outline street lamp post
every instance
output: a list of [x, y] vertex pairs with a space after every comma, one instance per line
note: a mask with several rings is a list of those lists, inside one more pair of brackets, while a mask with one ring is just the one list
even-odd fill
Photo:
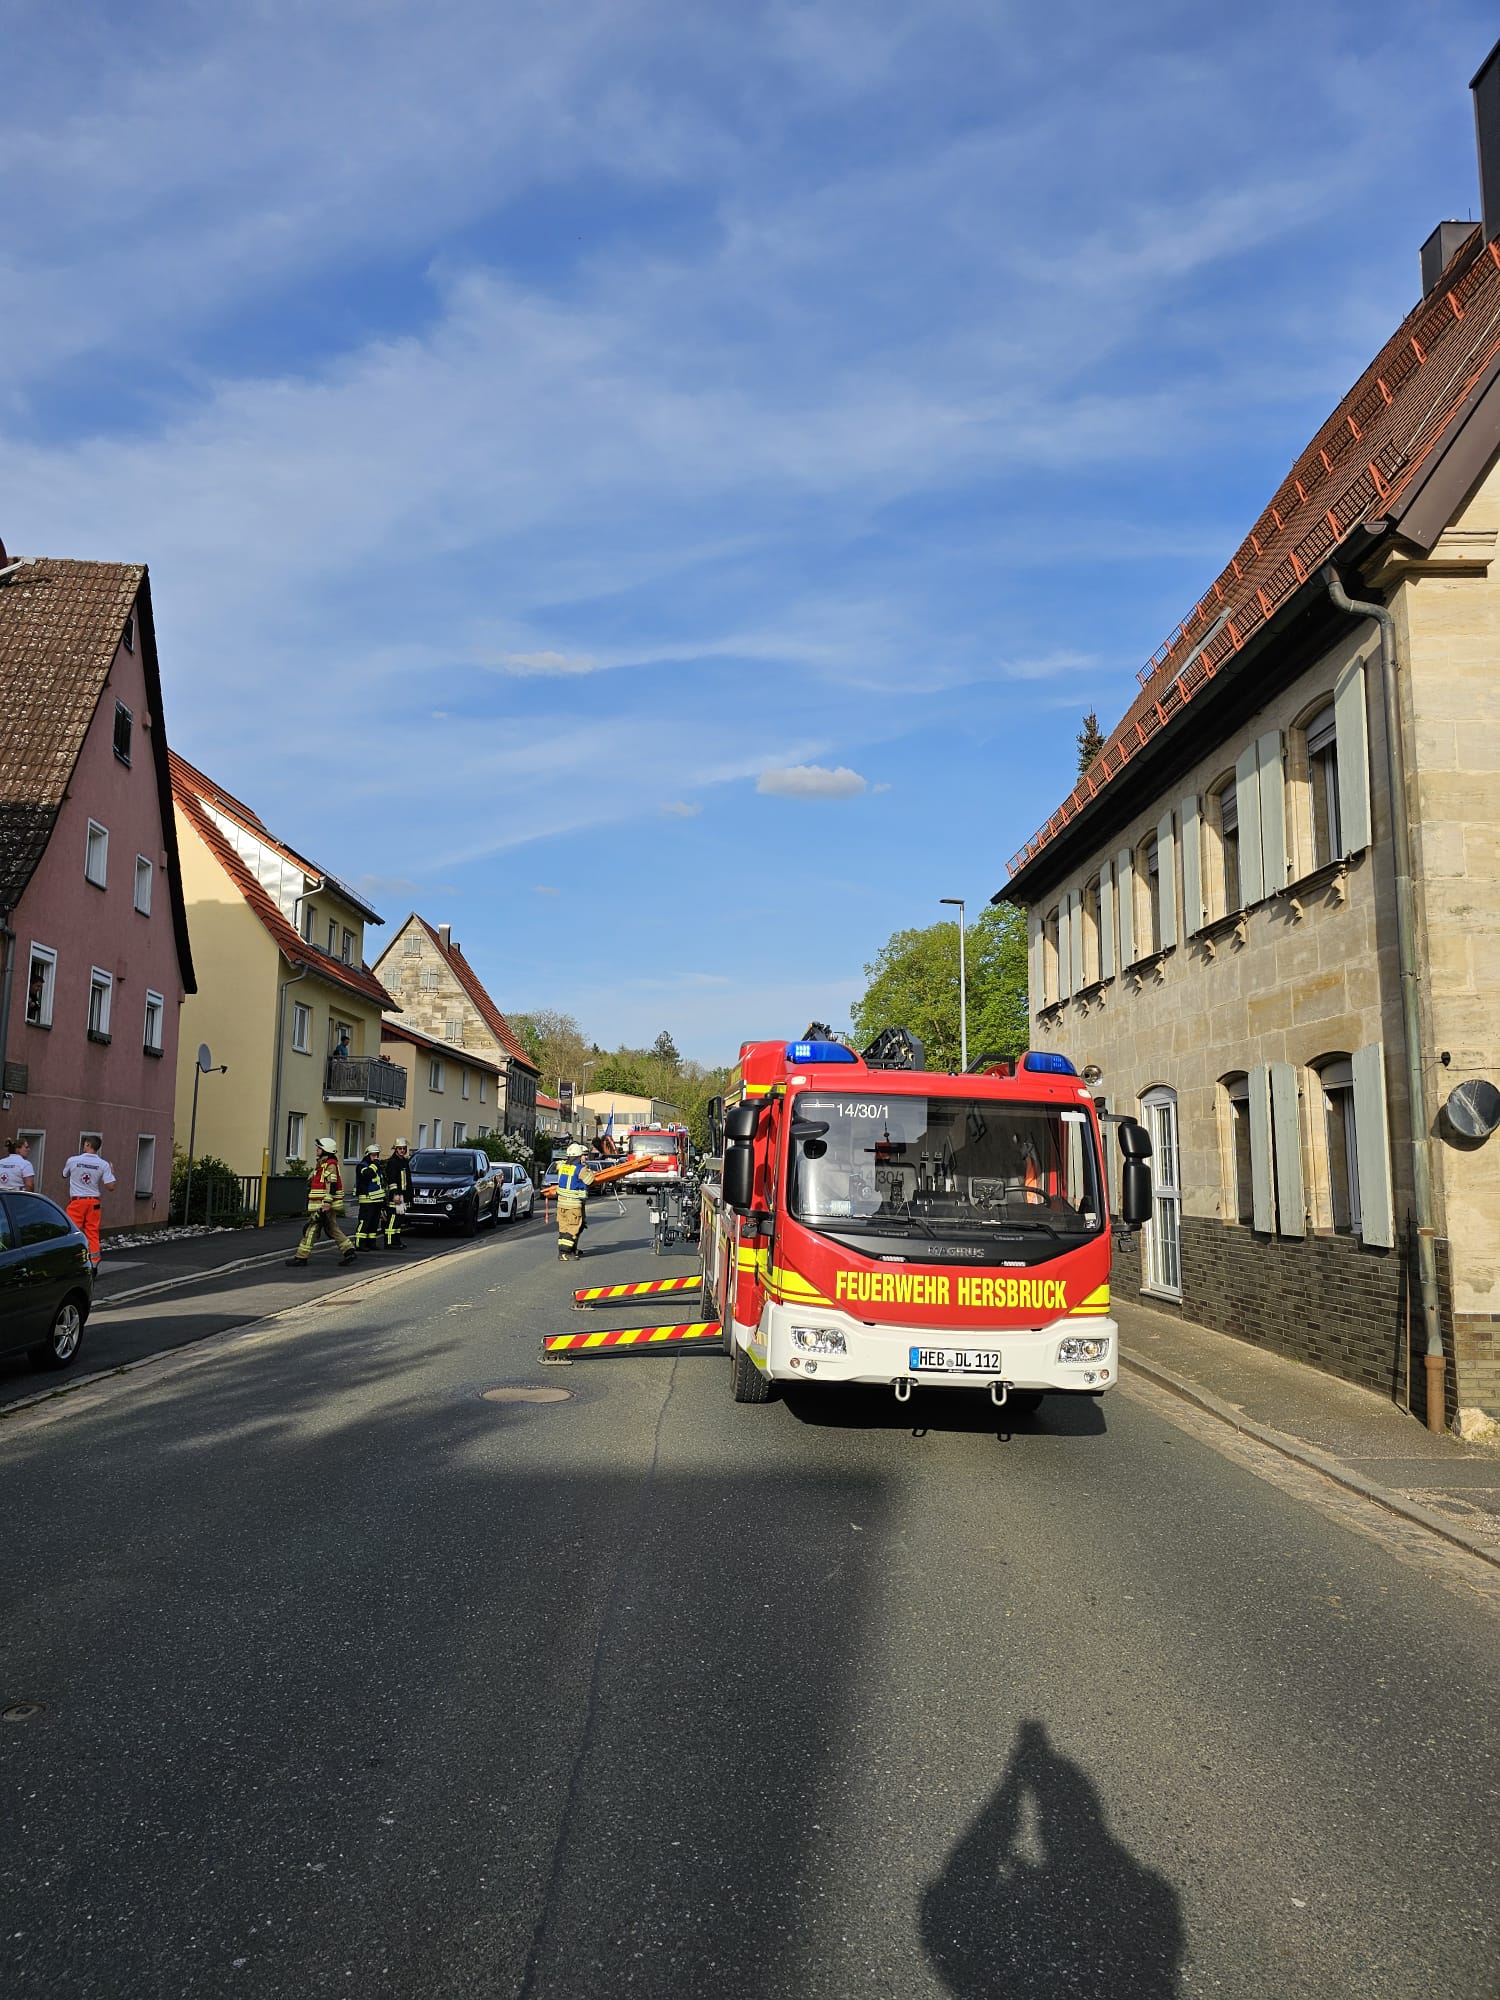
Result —
[[[215, 1069], [207, 1043], [199, 1045], [195, 1066], [193, 1098], [190, 1125], [190, 1138], [183, 1215], [184, 1225], [190, 1221], [190, 1205], [195, 1155], [196, 1123], [200, 1079], [203, 1074], [210, 1073]], [[219, 1065], [217, 1073], [226, 1074], [228, 1065]]]
[[959, 914], [960, 1039], [961, 1043], [960, 1070], [966, 1073], [968, 1065], [967, 1050], [965, 942], [965, 899], [940, 898], [940, 904], [957, 907]]

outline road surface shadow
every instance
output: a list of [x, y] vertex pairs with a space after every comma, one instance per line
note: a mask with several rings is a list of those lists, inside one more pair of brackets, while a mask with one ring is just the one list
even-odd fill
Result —
[[1036, 1411], [1025, 1415], [994, 1405], [986, 1389], [964, 1390], [925, 1389], [916, 1391], [906, 1402], [898, 1402], [890, 1389], [870, 1386], [806, 1387], [783, 1384], [779, 1398], [796, 1421], [806, 1426], [859, 1430], [960, 1433], [983, 1435], [1092, 1437], [1108, 1430], [1101, 1400], [1066, 1395], [1046, 1398]]
[[947, 1990], [961, 2000], [1042, 2000], [1075, 1993], [1103, 2000], [1174, 2000], [1185, 1941], [1179, 1899], [1165, 1877], [1139, 1863], [1110, 1833], [1099, 1794], [1081, 1769], [1051, 1746], [1044, 1723], [1030, 1719], [1021, 1725], [1004, 1779], [950, 1854], [944, 1870], [927, 1888], [921, 1905], [920, 1932], [930, 1960]]

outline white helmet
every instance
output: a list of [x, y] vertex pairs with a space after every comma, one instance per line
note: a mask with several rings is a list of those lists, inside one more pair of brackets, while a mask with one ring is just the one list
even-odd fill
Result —
[[409, 1143], [405, 1137], [399, 1137], [394, 1142], [394, 1150], [406, 1149]]
[[337, 1145], [335, 1140], [332, 1136], [319, 1139], [317, 1143], [319, 1152], [337, 1155]]
[[379, 1157], [380, 1151], [378, 1143], [372, 1142], [365, 1148], [365, 1157]]
[[566, 1149], [566, 1157], [570, 1159], [580, 1159], [586, 1157], [586, 1150], [582, 1144], [575, 1142]]

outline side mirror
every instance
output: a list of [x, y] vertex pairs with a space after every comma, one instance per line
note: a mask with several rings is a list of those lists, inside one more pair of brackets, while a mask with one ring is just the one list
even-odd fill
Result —
[[1152, 1204], [1152, 1184], [1151, 1169], [1143, 1157], [1127, 1157], [1122, 1166], [1121, 1181], [1121, 1218], [1130, 1229], [1137, 1229], [1150, 1220]]
[[754, 1139], [761, 1107], [760, 1100], [747, 1099], [735, 1104], [726, 1111], [724, 1118], [724, 1131], [727, 1142], [748, 1142]]
[[706, 1108], [706, 1118], [708, 1134], [708, 1151], [711, 1156], [717, 1156], [723, 1151], [723, 1120], [724, 1106], [722, 1096], [715, 1096], [708, 1100]]
[[754, 1178], [754, 1154], [750, 1144], [742, 1142], [731, 1146], [725, 1157], [722, 1180], [722, 1194], [725, 1205], [736, 1212], [747, 1213], [752, 1209]]
[[1143, 1125], [1134, 1119], [1125, 1118], [1120, 1121], [1117, 1128], [1119, 1148], [1126, 1161], [1143, 1161], [1151, 1158], [1153, 1149], [1149, 1133]]

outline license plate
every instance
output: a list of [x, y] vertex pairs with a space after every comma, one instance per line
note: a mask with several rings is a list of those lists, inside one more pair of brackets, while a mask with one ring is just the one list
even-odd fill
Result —
[[416, 1203], [420, 1205], [431, 1205], [436, 1203], [436, 1196], [431, 1194], [419, 1193], [415, 1196]]
[[998, 1374], [1002, 1368], [1000, 1351], [974, 1348], [930, 1348], [912, 1347], [909, 1351], [909, 1367], [914, 1372], [976, 1372]]

